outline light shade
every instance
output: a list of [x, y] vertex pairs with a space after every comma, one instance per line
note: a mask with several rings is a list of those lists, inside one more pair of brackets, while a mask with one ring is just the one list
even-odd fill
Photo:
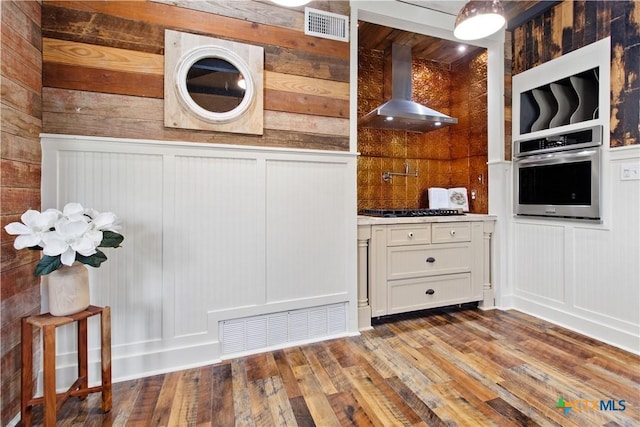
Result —
[[478, 1], [480, 0], [469, 0], [459, 13], [456, 19], [454, 30], [454, 36], [459, 39], [464, 40], [474, 40], [486, 37], [500, 30], [504, 25], [506, 21], [504, 17], [504, 10], [500, 0]]

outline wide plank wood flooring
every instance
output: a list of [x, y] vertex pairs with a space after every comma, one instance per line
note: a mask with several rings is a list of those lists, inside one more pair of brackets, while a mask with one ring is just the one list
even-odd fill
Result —
[[[114, 384], [114, 408], [107, 414], [101, 413], [99, 393], [83, 401], [73, 398], [62, 407], [58, 416], [58, 426], [457, 426], [640, 426], [640, 357], [516, 311], [483, 311], [473, 308], [456, 308], [396, 316], [376, 323], [373, 330], [363, 332], [361, 336], [333, 340], [233, 359], [219, 364]], [[33, 412], [36, 424], [41, 423], [42, 411], [38, 407]], [[559, 398], [563, 400], [569, 409], [557, 408]]]

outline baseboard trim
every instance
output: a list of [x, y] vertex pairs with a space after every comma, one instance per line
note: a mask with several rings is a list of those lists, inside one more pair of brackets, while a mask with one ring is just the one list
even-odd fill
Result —
[[546, 306], [540, 303], [516, 296], [510, 297], [511, 308], [533, 316], [597, 340], [635, 354], [640, 356], [640, 334], [625, 330], [619, 328], [611, 325], [604, 324], [568, 311], [552, 307]]

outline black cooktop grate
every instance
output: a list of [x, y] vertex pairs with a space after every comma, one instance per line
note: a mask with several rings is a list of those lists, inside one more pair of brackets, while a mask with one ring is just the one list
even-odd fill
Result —
[[431, 209], [421, 208], [419, 209], [366, 209], [359, 212], [360, 215], [382, 217], [413, 217], [436, 216], [443, 216], [464, 215], [463, 209]]

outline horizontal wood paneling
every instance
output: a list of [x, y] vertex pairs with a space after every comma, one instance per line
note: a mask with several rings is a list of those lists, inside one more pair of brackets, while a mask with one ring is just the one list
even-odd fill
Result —
[[332, 100], [325, 97], [274, 90], [266, 91], [265, 102], [265, 109], [276, 111], [291, 111], [294, 105], [297, 113], [327, 116], [332, 117], [348, 118], [349, 114], [349, 100]]
[[[239, 144], [286, 146], [348, 150], [349, 76], [348, 43], [306, 36], [298, 23], [303, 17], [302, 10], [282, 8], [269, 2], [243, 1], [226, 4], [199, 2], [185, 2], [182, 7], [150, 1], [122, 2], [104, 2], [46, 1], [43, 6], [43, 81], [46, 88], [66, 89], [74, 91], [45, 90], [44, 132], [162, 139]], [[157, 103], [152, 98], [162, 101], [164, 97], [164, 28], [180, 30], [260, 45], [265, 49], [264, 137], [257, 137], [200, 131], [165, 129], [155, 113], [163, 110], [163, 102]], [[81, 104], [72, 103], [78, 111], [62, 107], [70, 98], [82, 99]], [[347, 2], [337, 2], [333, 9], [348, 9]], [[101, 96], [97, 93], [120, 95], [114, 98]], [[86, 114], [83, 121], [73, 117], [77, 114]], [[268, 18], [277, 16], [273, 23]]]
[[348, 126], [348, 119], [345, 119], [270, 111], [265, 112], [265, 132], [262, 137], [203, 131], [195, 132], [181, 129], [165, 128], [163, 124], [163, 100], [158, 99], [49, 88], [45, 88], [43, 92], [44, 97], [43, 112], [43, 125], [49, 133], [72, 134], [180, 141], [289, 147], [344, 150], [348, 150], [348, 137], [341, 136]]
[[[30, 54], [24, 51], [7, 49], [2, 51], [2, 60], [0, 64], [0, 69], [3, 75], [16, 82], [39, 93], [42, 87], [41, 62], [39, 59], [40, 53], [38, 50], [31, 50]], [[24, 65], [32, 63], [30, 67]]]
[[[43, 37], [47, 38], [113, 47], [162, 55], [164, 51], [164, 27], [161, 25], [106, 15], [45, 4], [42, 12], [48, 27], [43, 30]], [[265, 49], [265, 70], [298, 75], [312, 76], [332, 80], [349, 82], [349, 64], [341, 57], [337, 57], [332, 53], [326, 54], [264, 43], [254, 42]], [[197, 7], [205, 2], [189, 2], [192, 6]], [[237, 5], [242, 2], [234, 2], [229, 4]], [[331, 4], [340, 4], [344, 2], [331, 2]]]
[[43, 80], [47, 82], [48, 87], [82, 90], [89, 88], [94, 92], [111, 93], [115, 94], [159, 98], [164, 97], [163, 77], [158, 75], [142, 74], [95, 68], [89, 68], [81, 66], [52, 63], [45, 63], [43, 67]]
[[315, 78], [349, 83], [349, 63], [342, 58], [334, 56], [270, 45], [265, 45], [265, 70], [289, 74], [305, 76], [311, 76]]
[[[0, 397], [0, 425], [7, 425], [20, 411], [20, 318], [40, 311], [40, 293], [39, 278], [34, 276], [33, 271], [41, 253], [37, 251], [15, 250], [13, 246], [14, 238], [5, 232], [4, 225], [19, 220], [22, 213], [28, 209], [40, 209], [40, 148], [39, 135], [42, 131], [41, 118], [42, 64], [40, 19], [41, 15], [41, 4], [37, 1], [1, 1], [0, 6], [1, 31], [0, 50], [2, 57], [0, 64], [0, 115], [1, 119], [0, 170], [0, 294], [0, 368], [2, 375]], [[39, 349], [39, 340], [33, 345], [37, 356]]]
[[40, 173], [41, 169], [39, 164], [2, 159], [0, 159], [0, 179], [3, 185], [1, 186], [19, 188], [40, 188]]
[[33, 117], [41, 117], [41, 94], [9, 78], [4, 78], [0, 83], [0, 96], [4, 104], [6, 104]]
[[46, 24], [46, 28], [43, 28], [43, 38], [57, 39], [104, 46], [109, 46], [124, 49], [161, 55], [164, 50], [164, 27], [158, 24], [93, 12], [88, 10], [67, 9], [66, 5], [56, 6], [44, 3], [43, 8], [43, 20]]
[[[151, 0], [159, 3], [170, 4], [195, 10], [212, 13], [228, 17], [248, 20], [261, 24], [278, 26], [284, 28], [297, 29], [303, 27], [304, 23], [304, 16], [301, 14], [293, 14], [289, 13], [290, 9], [273, 3], [269, 0], [260, 0], [256, 1], [244, 0], [235, 0], [232, 2], [210, 1], [201, 1], [197, 2], [186, 0]], [[349, 16], [349, 8], [347, 2], [342, 1], [318, 0], [306, 4], [305, 7], [309, 7], [334, 13]], [[296, 7], [295, 9], [301, 11], [304, 7]]]
[[36, 117], [13, 108], [4, 104], [2, 104], [0, 108], [0, 113], [2, 117], [3, 131], [25, 138], [37, 138], [41, 131], [41, 121], [40, 117]]
[[[270, 110], [332, 117], [347, 118], [349, 110], [348, 87], [346, 83], [313, 79], [277, 73], [265, 72], [265, 79], [270, 88], [265, 91], [265, 109]], [[163, 77], [155, 73], [145, 74], [61, 64], [52, 62], [46, 62], [43, 69], [43, 77], [50, 87], [126, 95], [159, 98], [164, 98]], [[40, 103], [30, 105], [40, 108]], [[14, 96], [27, 96], [19, 93]]]
[[40, 43], [33, 45], [29, 40], [24, 38], [25, 34], [23, 28], [15, 28], [15, 22], [13, 26], [9, 24], [2, 25], [1, 30], [2, 37], [5, 44], [15, 47], [11, 51], [22, 59], [26, 65], [37, 70], [42, 62], [41, 55]]
[[[292, 30], [275, 26], [259, 24], [248, 20], [234, 18], [168, 5], [143, 1], [84, 2], [86, 1], [45, 0], [44, 5], [45, 10], [48, 5], [58, 6], [70, 9], [92, 12], [160, 25], [166, 28], [211, 35], [253, 43], [264, 43], [328, 55], [348, 60], [349, 56], [348, 44], [342, 42], [303, 35], [303, 29]], [[47, 31], [48, 26], [47, 22], [43, 21], [43, 31]], [[288, 13], [302, 13], [291, 8]]]
[[517, 74], [560, 56], [610, 36], [612, 49], [610, 132], [610, 143], [611, 147], [640, 144], [640, 117], [638, 105], [640, 101], [639, 57], [640, 51], [640, 3], [632, 1], [574, 1], [566, 0], [542, 15], [513, 30], [513, 59], [512, 68], [513, 74]]
[[348, 119], [316, 116], [311, 116], [303, 114], [296, 114], [283, 112], [269, 111], [265, 111], [265, 128], [267, 129], [288, 131], [295, 132], [300, 130], [304, 130], [304, 132], [313, 134], [332, 135], [339, 137], [343, 135], [348, 135], [349, 129], [349, 123]]
[[331, 100], [335, 99], [349, 101], [349, 84], [341, 82], [334, 82], [327, 80], [320, 80], [308, 77], [290, 75], [279, 73], [269, 72], [265, 72], [265, 88], [310, 95], [321, 96], [325, 97]]
[[[68, 73], [76, 70], [75, 74], [81, 74], [87, 71], [91, 73], [93, 68], [114, 72], [124, 72], [164, 76], [164, 56], [141, 52], [132, 53], [127, 50], [102, 46], [44, 38], [43, 43], [44, 50], [43, 55], [46, 66], [55, 70], [55, 66], [66, 65], [66, 69], [53, 73], [53, 78], [57, 74]], [[265, 87], [269, 89], [275, 89], [298, 93], [302, 93], [349, 101], [349, 84], [345, 82], [319, 79], [312, 77], [265, 71]], [[85, 76], [86, 89], [91, 89], [92, 80]], [[100, 77], [96, 75], [92, 77]]]
[[2, 142], [0, 145], [0, 157], [4, 159], [20, 160], [22, 161], [40, 163], [41, 158], [40, 141], [36, 139], [32, 139], [26, 138], [6, 132], [2, 131], [0, 135]]
[[47, 38], [43, 38], [43, 59], [45, 63], [50, 62], [83, 67], [96, 68], [118, 71], [132, 72], [144, 74], [153, 74], [164, 75], [164, 56], [160, 55], [90, 44], [64, 41]]
[[[2, 24], [10, 27], [20, 35], [20, 37], [39, 50], [41, 42], [41, 7], [39, 2], [7, 1], [2, 1]], [[7, 42], [6, 46], [11, 46]]]

